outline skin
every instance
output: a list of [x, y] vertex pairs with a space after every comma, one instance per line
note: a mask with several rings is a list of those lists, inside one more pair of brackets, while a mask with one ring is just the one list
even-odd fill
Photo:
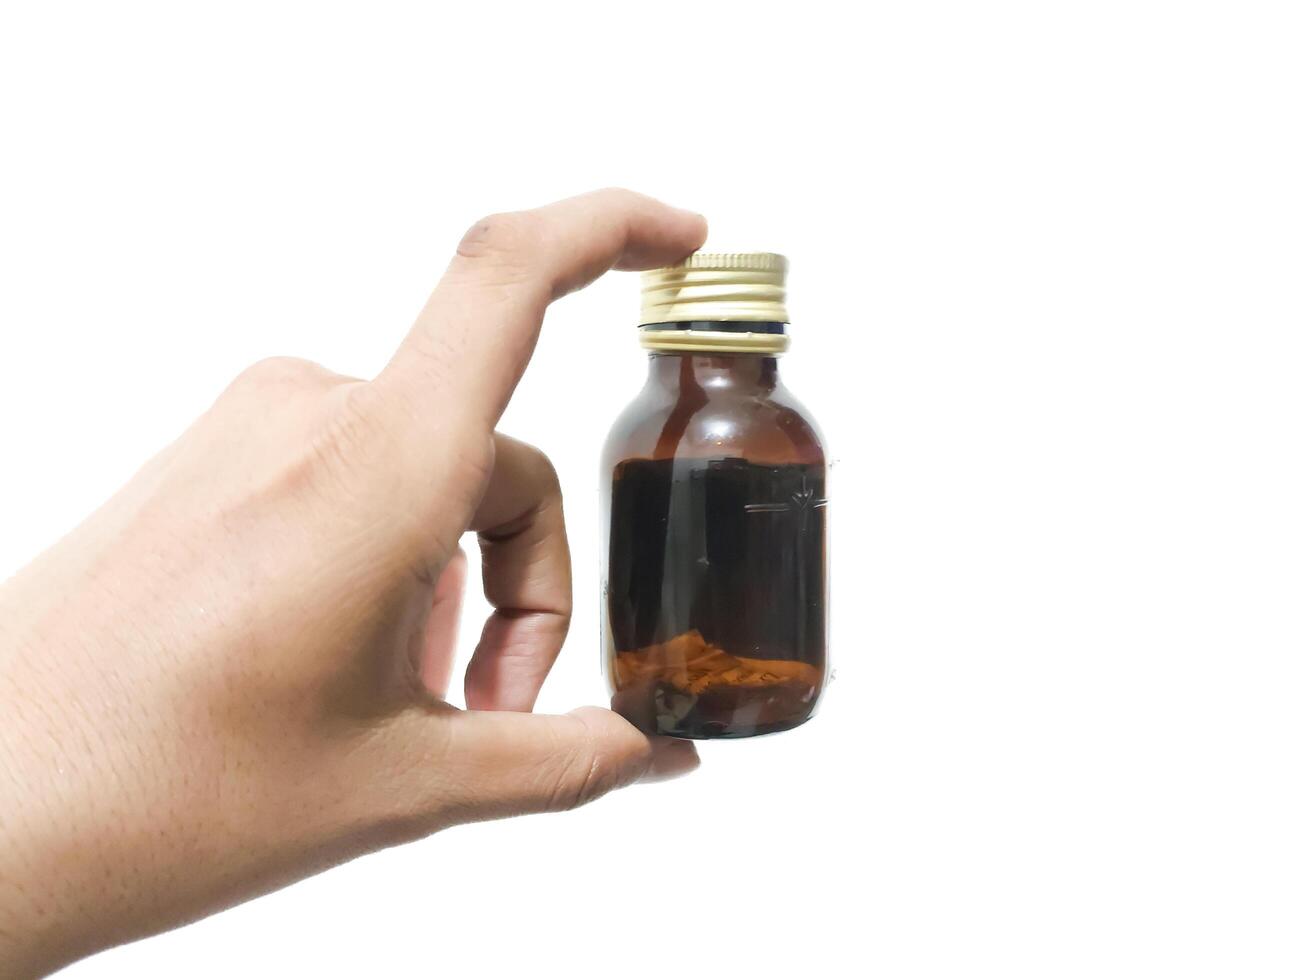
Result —
[[[620, 785], [687, 772], [698, 763], [690, 743], [647, 738], [611, 710], [587, 707], [559, 717], [530, 712], [566, 633], [571, 607], [570, 568], [557, 475], [541, 453], [494, 430], [531, 356], [547, 304], [612, 269], [643, 269], [673, 262], [703, 244], [704, 219], [625, 191], [609, 190], [479, 222], [468, 231], [442, 280], [386, 369], [372, 381], [341, 377], [309, 362], [274, 358], [246, 370], [193, 425], [89, 519], [0, 589], [0, 976], [39, 975], [103, 948], [170, 928], [357, 856], [463, 822], [576, 807]], [[478, 534], [491, 614], [464, 678], [466, 711], [445, 702], [466, 565], [458, 543], [467, 530]]]

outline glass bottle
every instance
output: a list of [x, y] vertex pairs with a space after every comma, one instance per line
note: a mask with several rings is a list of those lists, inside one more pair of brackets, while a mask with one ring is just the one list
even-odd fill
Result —
[[679, 265], [643, 274], [640, 338], [649, 355], [648, 382], [611, 429], [602, 458], [603, 579], [602, 624], [606, 671], [615, 709], [647, 732], [689, 738], [743, 737], [787, 730], [811, 718], [827, 677], [827, 528], [826, 463], [820, 434], [813, 420], [780, 382], [778, 357], [788, 347], [784, 257], [768, 253], [695, 254]]

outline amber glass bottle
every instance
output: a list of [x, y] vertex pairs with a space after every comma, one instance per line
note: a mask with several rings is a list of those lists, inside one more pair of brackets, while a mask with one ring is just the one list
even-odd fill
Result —
[[603, 624], [605, 663], [615, 708], [647, 732], [690, 738], [744, 737], [792, 729], [812, 716], [827, 675], [827, 513], [825, 456], [817, 426], [779, 380], [778, 357], [788, 345], [784, 291], [785, 259], [775, 254], [697, 254], [678, 266], [644, 274], [640, 335], [649, 356], [648, 383], [614, 425], [604, 450], [601, 475], [604, 499]]

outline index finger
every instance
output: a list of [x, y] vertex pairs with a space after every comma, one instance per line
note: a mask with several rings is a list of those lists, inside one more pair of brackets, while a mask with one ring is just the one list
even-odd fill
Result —
[[460, 420], [493, 430], [534, 349], [545, 310], [551, 301], [594, 280], [610, 269], [645, 269], [673, 263], [701, 246], [707, 233], [704, 217], [629, 191], [612, 189], [589, 193], [533, 210], [495, 215], [478, 222], [466, 233], [448, 270], [378, 382], [398, 388], [418, 410], [434, 401], [444, 416], [457, 411]]

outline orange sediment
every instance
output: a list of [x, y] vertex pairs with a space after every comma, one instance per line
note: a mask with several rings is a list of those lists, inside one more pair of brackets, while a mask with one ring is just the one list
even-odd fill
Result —
[[821, 673], [813, 665], [797, 661], [753, 658], [734, 655], [706, 641], [698, 630], [689, 630], [664, 643], [654, 644], [634, 651], [617, 653], [614, 662], [614, 678], [618, 691], [652, 682], [668, 685], [697, 696], [714, 687], [753, 688], [796, 687], [816, 690], [822, 683]]

